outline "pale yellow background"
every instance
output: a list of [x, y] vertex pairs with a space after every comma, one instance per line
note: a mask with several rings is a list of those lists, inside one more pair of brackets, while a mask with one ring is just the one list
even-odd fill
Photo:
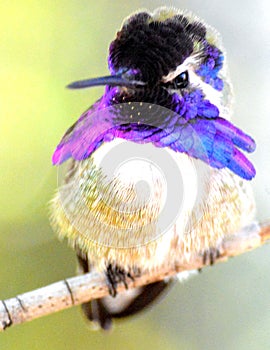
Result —
[[[218, 29], [222, 34], [227, 51], [232, 79], [235, 89], [235, 123], [253, 136], [257, 141], [258, 147], [256, 153], [250, 157], [255, 163], [258, 174], [253, 182], [258, 206], [258, 217], [263, 220], [270, 216], [269, 154], [270, 144], [269, 82], [270, 50], [270, 6], [268, 0], [178, 1], [165, 2], [157, 1], [74, 1], [33, 1], [27, 0], [13, 1], [1, 0], [0, 5], [0, 248], [0, 300], [73, 275], [75, 270], [74, 252], [64, 244], [59, 243], [51, 230], [47, 217], [47, 204], [56, 186], [56, 169], [51, 166], [51, 155], [62, 134], [97, 97], [101, 95], [103, 88], [81, 91], [68, 91], [63, 87], [73, 80], [107, 74], [107, 49], [124, 17], [138, 8], [145, 7], [152, 9], [164, 3], [192, 10]], [[169, 296], [150, 312], [139, 317], [117, 325], [112, 335], [107, 336], [89, 331], [81, 317], [79, 307], [10, 329], [0, 336], [0, 350], [63, 349], [197, 349], [266, 349], [270, 347], [270, 247], [266, 247], [234, 259], [225, 264], [204, 270], [202, 274], [173, 289]]]

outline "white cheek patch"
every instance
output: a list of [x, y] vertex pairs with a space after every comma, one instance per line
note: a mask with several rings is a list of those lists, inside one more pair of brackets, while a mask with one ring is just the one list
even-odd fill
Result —
[[201, 78], [192, 70], [189, 71], [189, 76], [190, 84], [195, 87], [197, 87], [201, 89], [205, 96], [205, 99], [209, 100], [212, 104], [216, 106], [219, 110], [221, 113], [223, 106], [222, 108], [221, 97], [222, 97], [221, 92], [215, 89], [210, 85], [201, 80]]
[[177, 66], [176, 70], [175, 70], [171, 72], [166, 76], [162, 78], [162, 80], [165, 84], [166, 83], [176, 78], [178, 75], [187, 70], [189, 71], [193, 69], [192, 68], [196, 63], [199, 56], [199, 54], [197, 54], [187, 58], [181, 65]]
[[[223, 110], [222, 101], [221, 103], [222, 96], [221, 92], [215, 89], [210, 85], [204, 82], [194, 71], [194, 66], [196, 65], [198, 58], [200, 54], [199, 54], [188, 57], [181, 65], [179, 65], [175, 71], [169, 73], [167, 76], [163, 77], [162, 82], [166, 83], [173, 80], [180, 74], [185, 71], [188, 71], [189, 77], [189, 81], [192, 86], [201, 89], [207, 100], [208, 100], [219, 109], [221, 114]], [[177, 90], [173, 90], [173, 92], [178, 92]]]

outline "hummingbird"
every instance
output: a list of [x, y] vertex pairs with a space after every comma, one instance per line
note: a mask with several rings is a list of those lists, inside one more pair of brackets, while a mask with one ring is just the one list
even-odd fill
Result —
[[[255, 207], [250, 181], [255, 175], [255, 168], [243, 152], [253, 152], [256, 146], [253, 139], [230, 121], [233, 115], [232, 102], [232, 88], [226, 64], [226, 57], [219, 33], [194, 14], [173, 8], [162, 7], [152, 11], [139, 11], [126, 18], [109, 47], [108, 66], [111, 75], [78, 81], [67, 86], [73, 90], [101, 85], [105, 86], [104, 94], [67, 130], [53, 154], [52, 161], [54, 165], [66, 164], [63, 183], [59, 187], [51, 203], [51, 217], [52, 225], [60, 238], [65, 238], [77, 254], [80, 274], [97, 271], [105, 274], [110, 294], [106, 297], [83, 304], [83, 310], [87, 318], [104, 330], [111, 329], [112, 320], [127, 317], [145, 309], [169, 289], [176, 279], [172, 278], [122, 293], [117, 293], [117, 286], [121, 283], [127, 286], [127, 279], [135, 279], [141, 272], [188, 262], [193, 254], [200, 254], [212, 264], [219, 252], [219, 244], [225, 236], [236, 232], [254, 219]], [[159, 220], [162, 215], [166, 220]]]

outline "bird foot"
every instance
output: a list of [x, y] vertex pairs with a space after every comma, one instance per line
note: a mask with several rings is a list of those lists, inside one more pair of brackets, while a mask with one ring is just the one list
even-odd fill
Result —
[[107, 281], [108, 285], [109, 293], [112, 297], [116, 297], [117, 293], [117, 287], [119, 283], [123, 283], [126, 289], [128, 289], [127, 279], [128, 280], [129, 279], [133, 281], [134, 281], [134, 277], [133, 275], [117, 265], [110, 264], [107, 266], [106, 273]]
[[213, 265], [218, 258], [220, 257], [221, 253], [220, 254], [220, 249], [215, 247], [216, 248], [212, 247], [207, 249], [202, 253], [203, 265]]

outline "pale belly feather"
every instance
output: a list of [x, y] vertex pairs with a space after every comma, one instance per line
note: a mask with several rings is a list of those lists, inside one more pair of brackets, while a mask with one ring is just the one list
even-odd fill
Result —
[[[168, 149], [161, 150], [150, 144], [140, 145], [118, 139], [111, 142], [103, 145], [88, 159], [78, 162], [74, 161], [64, 183], [59, 189], [52, 202], [52, 221], [60, 238], [67, 238], [71, 246], [79, 248], [89, 259], [94, 268], [102, 271], [110, 261], [124, 268], [154, 269], [162, 265], [187, 262], [191, 254], [203, 251], [211, 247], [216, 247], [223, 236], [235, 232], [252, 221], [255, 208], [252, 191], [249, 183], [226, 169], [216, 170], [201, 161], [192, 158], [182, 153], [177, 153]], [[134, 154], [122, 162], [119, 152], [125, 153], [126, 147], [132, 147]]]

